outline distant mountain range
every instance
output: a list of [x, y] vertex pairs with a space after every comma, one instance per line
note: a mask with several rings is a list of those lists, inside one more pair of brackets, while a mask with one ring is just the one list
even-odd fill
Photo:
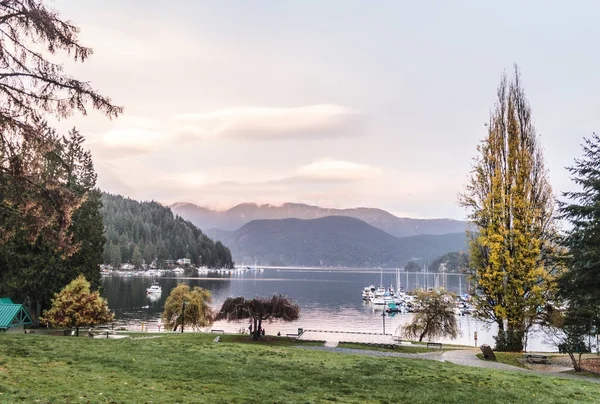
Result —
[[330, 209], [301, 204], [287, 203], [281, 206], [263, 205], [248, 203], [238, 205], [226, 211], [216, 211], [188, 203], [177, 203], [171, 206], [172, 211], [195, 224], [214, 240], [219, 240], [229, 247], [236, 263], [283, 266], [368, 267], [399, 267], [414, 259], [431, 261], [447, 253], [466, 250], [465, 230], [468, 223], [449, 219], [420, 219], [400, 218], [380, 209], [365, 208], [345, 209]]
[[338, 216], [331, 216], [322, 218], [309, 220], [296, 219], [256, 220], [249, 222], [236, 231], [215, 230], [207, 231], [208, 235], [221, 241], [231, 249], [234, 261], [238, 263], [280, 266], [370, 267], [401, 267], [410, 260], [417, 259], [430, 261], [448, 252], [466, 250], [465, 232], [440, 235], [422, 235], [398, 238], [355, 218]]
[[254, 220], [295, 218], [300, 219], [315, 219], [333, 216], [344, 216], [361, 220], [395, 237], [403, 237], [421, 235], [438, 235], [464, 232], [468, 222], [449, 219], [423, 219], [401, 218], [381, 209], [369, 208], [337, 209], [324, 208], [304, 204], [286, 203], [280, 206], [246, 203], [238, 205], [226, 211], [218, 211], [179, 201], [171, 206], [173, 212], [190, 221], [209, 234], [214, 233], [213, 229], [217, 229], [233, 231]]

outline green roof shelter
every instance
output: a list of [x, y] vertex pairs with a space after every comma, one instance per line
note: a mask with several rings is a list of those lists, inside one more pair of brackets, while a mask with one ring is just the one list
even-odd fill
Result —
[[22, 304], [14, 304], [10, 298], [0, 298], [0, 332], [24, 332], [24, 326], [32, 324], [29, 314]]

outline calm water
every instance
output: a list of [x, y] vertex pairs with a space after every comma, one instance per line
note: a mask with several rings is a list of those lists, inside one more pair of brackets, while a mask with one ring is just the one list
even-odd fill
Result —
[[[105, 278], [103, 295], [108, 299], [109, 306], [115, 313], [115, 321], [132, 329], [140, 329], [143, 322], [145, 329], [157, 330], [164, 304], [171, 289], [181, 282], [207, 289], [213, 294], [213, 307], [218, 309], [226, 298], [232, 296], [243, 296], [247, 298], [258, 296], [265, 297], [277, 293], [285, 294], [301, 307], [301, 319], [292, 323], [273, 322], [265, 324], [266, 334], [287, 333], [296, 333], [298, 328], [335, 331], [382, 332], [384, 319], [387, 334], [398, 333], [398, 328], [411, 320], [412, 314], [382, 316], [382, 311], [374, 310], [373, 306], [361, 299], [362, 288], [371, 284], [378, 285], [382, 279], [384, 285], [397, 285], [396, 270], [338, 269], [334, 270], [314, 269], [279, 269], [267, 268], [262, 272], [249, 272], [227, 275], [212, 274], [193, 278], [183, 276], [154, 278], [113, 276]], [[406, 291], [421, 287], [433, 287], [445, 285], [449, 291], [467, 293], [465, 275], [409, 273], [400, 272], [399, 283]], [[478, 334], [478, 344], [494, 344], [494, 330], [468, 316], [461, 316], [459, 322], [462, 334], [454, 343], [474, 345], [474, 332]], [[552, 346], [547, 346], [540, 335], [532, 335], [527, 349], [534, 350], [554, 350]], [[212, 328], [235, 332], [242, 327], [247, 327], [249, 322], [234, 323], [216, 322]], [[161, 284], [163, 293], [156, 297], [147, 297], [146, 290], [155, 279]]]

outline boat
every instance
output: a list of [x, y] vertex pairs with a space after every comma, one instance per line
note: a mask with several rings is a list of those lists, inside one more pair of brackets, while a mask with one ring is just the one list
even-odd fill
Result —
[[365, 287], [363, 288], [362, 295], [363, 300], [367, 300], [368, 301], [373, 297], [374, 297], [375, 286], [373, 285], [369, 285], [371, 286]]
[[148, 295], [149, 294], [155, 294], [162, 293], [162, 289], [159, 283], [155, 281], [150, 287], [146, 289]]
[[172, 269], [172, 272], [180, 274], [182, 274], [186, 271], [185, 270], [179, 267]]

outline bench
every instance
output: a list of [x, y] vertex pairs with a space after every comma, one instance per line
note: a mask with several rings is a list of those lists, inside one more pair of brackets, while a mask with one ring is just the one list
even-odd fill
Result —
[[547, 355], [535, 354], [526, 354], [526, 358], [527, 362], [532, 363], [539, 363], [548, 364], [548, 357]]
[[214, 333], [219, 333], [224, 334], [224, 330], [212, 330], [209, 332]]
[[116, 335], [116, 333], [114, 330], [102, 329], [95, 329], [97, 330], [91, 329], [92, 330], [88, 331], [88, 336], [93, 338], [94, 337], [102, 335], [102, 336], [106, 335], [106, 338], [109, 338], [109, 335]]
[[440, 343], [432, 342], [428, 342], [427, 344], [427, 348], [435, 348], [442, 349], [442, 344]]
[[298, 334], [286, 334], [287, 337], [294, 338], [298, 338]]

